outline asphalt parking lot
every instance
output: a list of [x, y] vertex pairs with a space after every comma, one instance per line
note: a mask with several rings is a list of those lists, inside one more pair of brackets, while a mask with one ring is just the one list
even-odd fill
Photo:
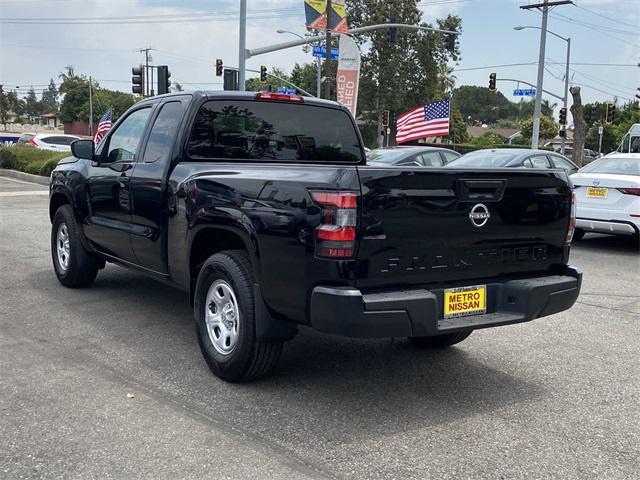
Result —
[[402, 340], [362, 341], [324, 335], [305, 329], [287, 345], [276, 375], [249, 385], [229, 385], [210, 374], [197, 346], [187, 295], [112, 265], [101, 271], [93, 288], [82, 290], [65, 289], [56, 280], [51, 268], [46, 187], [0, 177], [0, 442], [0, 477], [7, 479], [35, 478], [196, 479], [286, 478], [409, 479], [632, 479], [640, 469], [640, 256], [632, 240], [590, 234], [572, 249], [571, 263], [584, 270], [583, 293], [573, 310], [526, 324], [475, 332], [467, 341], [446, 351], [420, 351]]

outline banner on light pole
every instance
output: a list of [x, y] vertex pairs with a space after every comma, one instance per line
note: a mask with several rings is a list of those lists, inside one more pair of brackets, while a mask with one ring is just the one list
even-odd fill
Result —
[[361, 56], [359, 47], [351, 37], [347, 35], [341, 34], [339, 42], [339, 59], [336, 79], [337, 91], [337, 101], [346, 106], [355, 117], [356, 114], [360, 72]]
[[[306, 23], [307, 28], [311, 30], [325, 30], [327, 27], [327, 4], [326, 0], [304, 0]], [[348, 25], [345, 4], [345, 0], [332, 0], [328, 17], [329, 19], [329, 29], [336, 33], [346, 33], [348, 30]]]

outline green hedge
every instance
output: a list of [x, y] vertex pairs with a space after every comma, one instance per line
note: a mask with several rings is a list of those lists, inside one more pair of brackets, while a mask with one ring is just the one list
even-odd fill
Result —
[[68, 157], [71, 153], [58, 152], [50, 151], [36, 148], [32, 146], [14, 146], [12, 147], [0, 147], [0, 167], [38, 175], [49, 176], [51, 172], [62, 158]]

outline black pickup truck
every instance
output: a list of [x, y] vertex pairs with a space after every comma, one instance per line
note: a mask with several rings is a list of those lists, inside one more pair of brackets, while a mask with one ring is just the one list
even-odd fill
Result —
[[333, 334], [364, 338], [406, 337], [422, 347], [444, 347], [463, 341], [475, 329], [524, 322], [571, 308], [581, 289], [581, 272], [567, 265], [574, 226], [574, 203], [566, 173], [558, 170], [476, 169], [367, 166], [361, 137], [351, 114], [337, 103], [292, 95], [270, 93], [200, 92], [159, 96], [139, 102], [124, 114], [96, 147], [89, 139], [72, 143], [72, 157], [62, 160], [50, 177], [51, 255], [57, 279], [67, 287], [89, 286], [107, 261], [131, 268], [187, 291], [193, 305], [199, 345], [211, 370], [225, 381], [246, 381], [264, 375], [276, 365], [284, 342], [294, 337], [300, 324]]

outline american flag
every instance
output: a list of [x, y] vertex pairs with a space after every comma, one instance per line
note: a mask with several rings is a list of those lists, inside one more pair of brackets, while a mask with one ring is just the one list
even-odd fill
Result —
[[417, 107], [400, 115], [397, 120], [396, 124], [397, 128], [396, 140], [398, 144], [407, 142], [423, 138], [443, 136], [449, 135], [450, 100], [445, 100], [428, 103], [423, 106]]
[[94, 143], [97, 145], [105, 135], [112, 127], [112, 115], [113, 113], [111, 107], [101, 118], [99, 122], [96, 130], [94, 136]]

